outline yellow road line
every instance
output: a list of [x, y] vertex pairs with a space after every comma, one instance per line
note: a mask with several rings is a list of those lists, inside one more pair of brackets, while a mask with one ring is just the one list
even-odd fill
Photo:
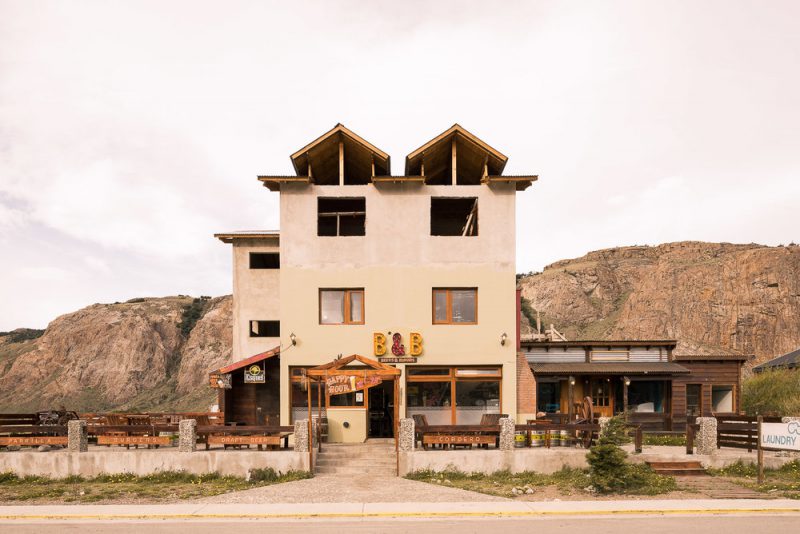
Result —
[[400, 517], [413, 518], [436, 517], [522, 517], [618, 515], [711, 515], [752, 514], [773, 514], [777, 513], [800, 514], [800, 508], [777, 508], [763, 509], [751, 508], [749, 509], [681, 509], [659, 510], [598, 510], [576, 511], [478, 511], [407, 512], [299, 513], [249, 514], [155, 514], [151, 515], [135, 514], [70, 514], [0, 515], [0, 520], [137, 520], [204, 519], [260, 519], [363, 518], [377, 518]]

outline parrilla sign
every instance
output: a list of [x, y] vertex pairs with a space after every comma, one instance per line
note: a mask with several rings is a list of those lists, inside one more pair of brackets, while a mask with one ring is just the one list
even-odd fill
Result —
[[787, 423], [762, 423], [761, 428], [761, 438], [760, 445], [764, 448], [800, 451], [800, 421], [791, 421]]

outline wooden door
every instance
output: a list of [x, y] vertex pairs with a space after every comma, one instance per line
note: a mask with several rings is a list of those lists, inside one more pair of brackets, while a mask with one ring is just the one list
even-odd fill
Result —
[[613, 398], [611, 384], [610, 380], [604, 379], [592, 379], [589, 384], [589, 389], [593, 404], [595, 417], [609, 417], [613, 416]]

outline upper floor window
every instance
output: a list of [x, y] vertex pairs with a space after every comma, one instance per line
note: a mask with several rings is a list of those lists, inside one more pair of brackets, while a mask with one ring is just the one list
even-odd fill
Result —
[[249, 269], [279, 269], [280, 265], [279, 257], [279, 253], [263, 253], [251, 252], [249, 255]]
[[334, 198], [318, 197], [318, 236], [365, 236], [365, 218], [366, 210], [364, 197], [348, 198]]
[[250, 320], [250, 337], [280, 337], [280, 322], [272, 320]]
[[319, 298], [320, 324], [328, 324], [332, 325], [343, 324], [364, 324], [365, 306], [363, 289], [321, 289]]
[[444, 289], [433, 289], [433, 324], [477, 324], [477, 305], [478, 299], [477, 292], [477, 288], [444, 288]]
[[430, 232], [432, 236], [478, 236], [478, 199], [474, 197], [460, 198], [442, 198], [432, 197], [430, 214], [431, 228]]

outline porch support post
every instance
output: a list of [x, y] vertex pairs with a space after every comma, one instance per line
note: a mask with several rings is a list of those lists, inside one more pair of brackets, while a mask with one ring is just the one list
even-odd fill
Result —
[[572, 423], [574, 416], [574, 386], [575, 378], [571, 375], [568, 379], [568, 422]]
[[623, 376], [623, 402], [622, 411], [626, 422], [628, 418], [627, 412], [628, 402], [628, 390], [629, 392], [628, 380]]

